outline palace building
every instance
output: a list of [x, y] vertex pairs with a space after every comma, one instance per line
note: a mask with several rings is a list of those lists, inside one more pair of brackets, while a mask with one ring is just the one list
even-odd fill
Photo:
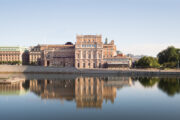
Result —
[[82, 69], [103, 68], [113, 68], [130, 67], [131, 65], [131, 59], [125, 56], [119, 56], [118, 52], [117, 51], [116, 46], [113, 39], [109, 44], [107, 38], [103, 44], [102, 40], [102, 36], [100, 35], [77, 35], [76, 37], [76, 41], [75, 45], [70, 42], [68, 42], [65, 44], [53, 44], [55, 45], [48, 44], [44, 44], [30, 47], [29, 50], [19, 47], [0, 47], [0, 64], [15, 62], [32, 65], [48, 66], [59, 67], [74, 67]]
[[101, 35], [77, 35], [77, 40], [75, 46], [75, 67], [78, 68], [98, 68], [102, 67], [103, 63], [103, 46], [102, 39]]

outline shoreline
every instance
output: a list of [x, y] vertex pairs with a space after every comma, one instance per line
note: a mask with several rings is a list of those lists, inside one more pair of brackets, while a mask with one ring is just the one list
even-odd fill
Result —
[[47, 74], [81, 74], [108, 74], [125, 75], [176, 75], [180, 76], [180, 70], [174, 69], [163, 70], [155, 69], [127, 69], [129, 68], [121, 69], [107, 69], [103, 68], [97, 69], [78, 69], [74, 67], [69, 67], [63, 68], [53, 67], [35, 66], [27, 66], [9, 65], [0, 65], [0, 74], [5, 73], [27, 73], [40, 74], [38, 73]]

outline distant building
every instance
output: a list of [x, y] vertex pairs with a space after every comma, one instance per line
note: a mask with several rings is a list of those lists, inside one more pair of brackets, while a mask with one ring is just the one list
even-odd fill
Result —
[[126, 56], [130, 57], [132, 60], [132, 62], [138, 61], [139, 59], [145, 56], [146, 55], [139, 55], [127, 54]]
[[78, 34], [77, 39], [75, 46], [75, 67], [78, 68], [98, 68], [102, 67], [103, 63], [103, 46], [102, 39], [101, 35], [79, 35]]
[[28, 58], [29, 60], [28, 56], [29, 57], [27, 48], [21, 47], [13, 47], [7, 46], [9, 47], [5, 46], [3, 47], [2, 45], [0, 48], [0, 63], [3, 64], [24, 64], [28, 63]]

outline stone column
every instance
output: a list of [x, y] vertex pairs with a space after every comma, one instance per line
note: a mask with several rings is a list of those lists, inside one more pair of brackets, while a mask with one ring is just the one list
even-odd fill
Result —
[[93, 50], [91, 50], [91, 58], [89, 59], [93, 59], [94, 55], [93, 57]]

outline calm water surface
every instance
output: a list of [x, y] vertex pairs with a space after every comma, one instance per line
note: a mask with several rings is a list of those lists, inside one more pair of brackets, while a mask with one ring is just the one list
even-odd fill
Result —
[[78, 120], [95, 120], [93, 119], [102, 120], [137, 120], [141, 119], [152, 120], [180, 120], [180, 78], [174, 77], [138, 77], [116, 76], [91, 76], [55, 75], [34, 75], [30, 74], [24, 75], [5, 75], [1, 75], [1, 80], [6, 77], [19, 79], [22, 80], [14, 84], [0, 84], [0, 120], [61, 120], [71, 119]]

